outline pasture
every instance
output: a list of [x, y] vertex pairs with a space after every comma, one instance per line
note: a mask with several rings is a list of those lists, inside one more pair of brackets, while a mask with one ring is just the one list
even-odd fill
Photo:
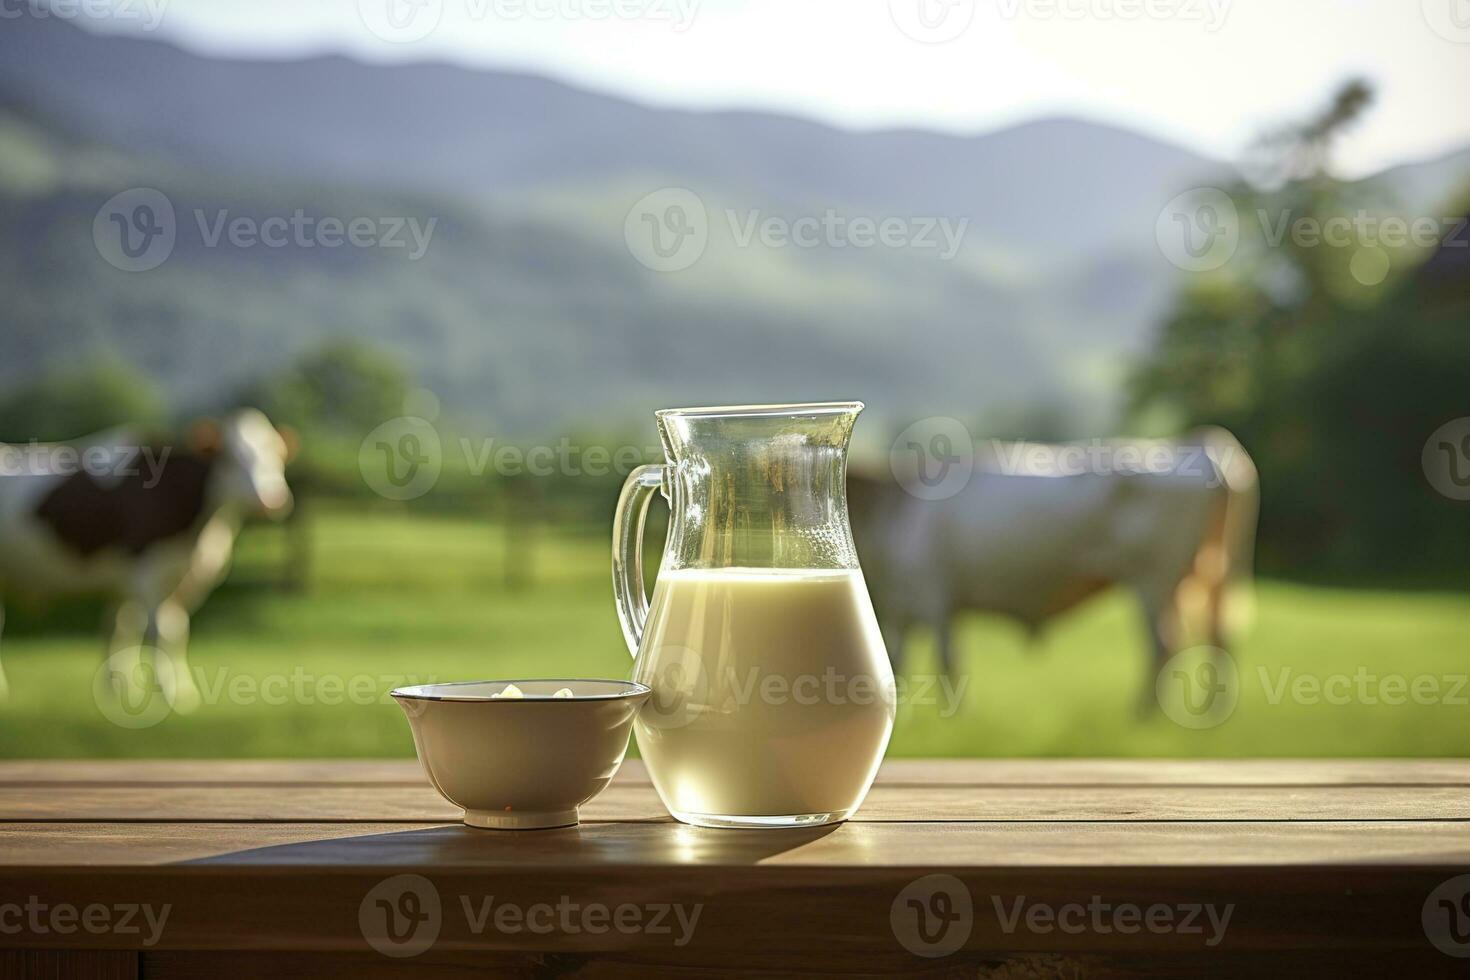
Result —
[[[400, 683], [510, 676], [626, 676], [630, 667], [613, 611], [603, 528], [539, 529], [529, 583], [512, 590], [504, 581], [506, 536], [499, 526], [468, 517], [423, 515], [402, 508], [321, 508], [308, 517], [314, 548], [310, 587], [297, 593], [260, 585], [280, 562], [285, 541], [279, 528], [251, 527], [243, 533], [233, 575], [195, 617], [190, 661], [205, 703], [188, 716], [172, 714], [147, 727], [126, 728], [105, 718], [92, 692], [103, 644], [89, 609], [41, 610], [14, 606], [0, 648], [12, 691], [0, 711], [0, 757], [366, 757], [412, 755], [406, 723], [385, 692]], [[1233, 714], [1215, 727], [1187, 729], [1158, 711], [1141, 720], [1134, 711], [1141, 684], [1152, 684], [1135, 610], [1125, 595], [1109, 594], [1060, 621], [1034, 643], [1004, 620], [964, 617], [957, 631], [960, 688], [950, 693], [926, 677], [933, 664], [927, 636], [912, 636], [904, 671], [910, 676], [889, 754], [900, 756], [1462, 756], [1470, 744], [1470, 599], [1462, 595], [1361, 591], [1269, 582], [1258, 583], [1256, 626], [1236, 651], [1240, 698]]]

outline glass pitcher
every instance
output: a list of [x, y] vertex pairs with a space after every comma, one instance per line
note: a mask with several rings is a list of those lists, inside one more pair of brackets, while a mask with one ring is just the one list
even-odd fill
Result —
[[[888, 743], [895, 713], [894, 680], [851, 537], [845, 491], [848, 444], [861, 402], [662, 410], [655, 414], [667, 462], [638, 468], [628, 475], [613, 525], [613, 583], [620, 619], [635, 662], [633, 677], [654, 690], [635, 722], [637, 744], [657, 791], [671, 815], [686, 823], [719, 827], [815, 826], [847, 819], [864, 800]], [[650, 604], [642, 582], [641, 527], [654, 489], [666, 497], [672, 513], [664, 553]]]

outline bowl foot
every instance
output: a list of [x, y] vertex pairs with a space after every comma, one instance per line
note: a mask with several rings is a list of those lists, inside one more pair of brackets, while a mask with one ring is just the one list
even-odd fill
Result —
[[522, 830], [543, 829], [572, 826], [578, 824], [578, 812], [576, 808], [562, 810], [540, 811], [522, 811], [502, 810], [498, 811], [466, 810], [463, 822], [468, 826], [482, 829], [505, 830]]

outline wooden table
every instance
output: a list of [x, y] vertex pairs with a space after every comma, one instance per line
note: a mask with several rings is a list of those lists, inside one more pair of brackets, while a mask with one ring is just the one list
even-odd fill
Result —
[[1470, 975], [1470, 925], [1470, 807], [1470, 762], [1432, 761], [894, 761], [886, 764], [858, 819], [840, 827], [789, 831], [719, 831], [680, 826], [665, 816], [639, 763], [630, 762], [574, 829], [513, 833], [471, 830], [429, 787], [415, 762], [0, 762], [0, 976], [210, 977], [645, 976], [692, 964], [698, 976], [736, 977], [756, 972], [1016, 977]]

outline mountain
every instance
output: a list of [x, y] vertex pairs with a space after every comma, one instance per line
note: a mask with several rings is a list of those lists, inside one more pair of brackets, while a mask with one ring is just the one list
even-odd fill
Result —
[[803, 119], [753, 112], [696, 112], [651, 108], [533, 76], [432, 64], [383, 67], [328, 56], [288, 62], [209, 59], [190, 54], [159, 40], [96, 35], [56, 19], [19, 18], [0, 35], [0, 86], [75, 129], [134, 152], [165, 156], [197, 167], [297, 179], [320, 179], [423, 190], [515, 195], [531, 187], [666, 176], [700, 192], [721, 187], [767, 209], [826, 204], [881, 214], [969, 216], [973, 234], [1012, 246], [1078, 253], [1112, 241], [1135, 213], [1155, 214], [1168, 196], [1224, 170], [1220, 164], [1183, 149], [1124, 130], [1068, 119], [1040, 120], [974, 138], [911, 130], [852, 132]]
[[[686, 276], [662, 277], [635, 263], [619, 238], [628, 202], [610, 198], [617, 245], [560, 225], [441, 195], [223, 175], [75, 138], [32, 110], [0, 109], [0, 312], [0, 383], [19, 381], [96, 348], [119, 351], [165, 385], [175, 404], [203, 407], [327, 335], [349, 335], [391, 347], [461, 417], [508, 434], [538, 433], [590, 419], [615, 425], [672, 401], [786, 399], [794, 393], [880, 392], [890, 410], [922, 402], [947, 389], [956, 402], [972, 401], [976, 386], [1010, 400], [1051, 371], [1033, 336], [974, 321], [973, 309], [1011, 323], [1028, 316], [1026, 298], [921, 257], [735, 251], [725, 235], [712, 235], [709, 257]], [[258, 225], [301, 210], [315, 216], [391, 216], [434, 228], [422, 258], [383, 248], [327, 248], [288, 240], [278, 247], [232, 247], [224, 236], [211, 244], [209, 229], [244, 218]], [[130, 273], [107, 264], [93, 235], [99, 209], [120, 188], [156, 188], [174, 212], [177, 242], [159, 267]], [[942, 353], [984, 347], [984, 367], [943, 366]], [[731, 261], [767, 285], [741, 293], [720, 270]]]
[[1434, 158], [1389, 168], [1367, 179], [1385, 188], [1391, 193], [1402, 214], [1413, 216], [1430, 216], [1441, 219], [1463, 213], [1470, 200], [1470, 147]]
[[[881, 419], [952, 413], [967, 419], [996, 406], [1059, 407], [1104, 429], [1128, 360], [1145, 348], [1181, 277], [1153, 240], [1160, 208], [1181, 189], [1235, 179], [1230, 167], [1142, 135], [1078, 120], [1048, 119], [970, 137], [906, 130], [854, 132], [777, 114], [661, 110], [526, 75], [436, 65], [370, 66], [331, 56], [294, 61], [212, 60], [159, 41], [94, 34], [58, 19], [12, 18], [0, 33], [0, 385], [103, 347], [123, 354], [164, 385], [176, 407], [205, 406], [326, 336], [348, 334], [392, 347], [455, 415], [503, 434], [540, 434], [587, 422], [645, 424], [649, 409], [668, 404], [863, 397]], [[629, 245], [638, 201], [663, 187], [689, 188], [706, 215], [708, 241], [697, 261], [679, 272], [652, 272]], [[841, 218], [964, 227], [953, 255], [913, 247], [803, 246], [757, 234], [764, 221], [819, 221], [831, 211]], [[134, 187], [161, 191], [172, 210], [177, 241], [158, 268], [126, 272], [105, 261], [109, 199]], [[313, 221], [415, 222], [433, 231], [420, 258], [403, 249], [324, 246], [314, 240], [237, 244], [222, 230], [237, 219], [256, 229], [299, 213]], [[1424, 195], [1453, 182], [1454, 163], [1430, 173], [1409, 167], [1391, 180]]]

